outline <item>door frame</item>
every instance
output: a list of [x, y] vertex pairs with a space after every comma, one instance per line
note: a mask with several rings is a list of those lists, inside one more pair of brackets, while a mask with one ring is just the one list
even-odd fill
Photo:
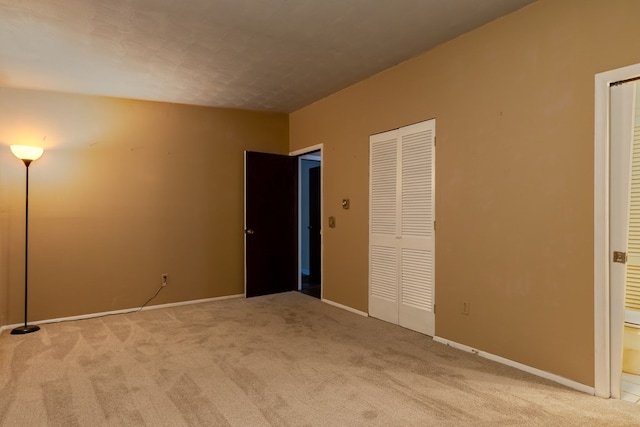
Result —
[[[302, 209], [301, 205], [302, 201], [300, 196], [302, 191], [301, 185], [302, 181], [300, 175], [301, 171], [300, 162], [304, 156], [313, 152], [319, 151], [320, 171], [320, 212], [321, 224], [324, 217], [324, 194], [323, 190], [324, 186], [323, 143], [303, 148], [289, 153], [289, 155], [298, 157], [298, 244], [298, 290], [300, 290], [302, 285], [301, 279], [302, 267], [302, 228], [301, 213]], [[321, 271], [320, 278], [321, 300], [324, 300], [324, 287], [323, 283], [324, 279], [324, 233], [321, 226], [321, 231], [320, 238], [321, 242], [320, 257], [320, 265]]]
[[595, 105], [594, 190], [594, 366], [594, 389], [596, 396], [607, 398], [620, 386], [613, 383], [616, 376], [611, 373], [621, 371], [622, 335], [617, 332], [618, 322], [624, 320], [622, 307], [612, 306], [612, 296], [620, 293], [620, 284], [610, 281], [610, 256], [612, 248], [610, 246], [610, 146], [610, 84], [640, 77], [640, 63], [600, 73], [595, 75]]
[[[299, 156], [298, 157], [298, 184], [299, 182], [298, 191], [298, 230], [299, 234], [298, 245], [299, 250], [298, 253], [299, 270], [297, 288], [300, 292], [302, 289], [302, 281], [301, 279], [303, 271], [303, 259], [302, 255], [305, 248], [303, 237], [305, 233], [304, 227], [302, 222], [303, 216], [303, 196], [305, 192], [309, 194], [309, 189], [303, 187], [303, 161], [310, 161], [317, 162], [319, 165], [314, 167], [320, 167], [320, 174], [322, 170], [321, 165], [321, 154], [304, 154]], [[309, 257], [311, 260], [311, 250], [310, 252], [311, 245], [308, 243]], [[308, 180], [310, 175], [310, 169], [306, 171]], [[320, 231], [320, 237], [321, 235], [321, 230]]]

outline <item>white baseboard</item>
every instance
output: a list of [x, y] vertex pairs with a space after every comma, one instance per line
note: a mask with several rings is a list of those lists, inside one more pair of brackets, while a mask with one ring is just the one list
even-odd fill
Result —
[[520, 370], [555, 382], [565, 386], [591, 395], [595, 395], [595, 388], [577, 382], [542, 370], [489, 353], [475, 349], [471, 347], [448, 340], [440, 337], [434, 336], [432, 340], [479, 356]]
[[[111, 315], [124, 314], [150, 310], [202, 303], [244, 297], [244, 294], [236, 294], [238, 295], [233, 295], [194, 300], [171, 303], [146, 306], [141, 309], [137, 308], [124, 309], [104, 312], [86, 314], [59, 318], [28, 322], [31, 325], [38, 325], [50, 323], [55, 323], [69, 321], [89, 319]], [[5, 330], [11, 329], [23, 325], [23, 323], [7, 325], [0, 327], [0, 333]]]
[[365, 317], [369, 317], [368, 313], [361, 311], [345, 305], [338, 303], [332, 301], [324, 298], [321, 301], [330, 305], [346, 310], [351, 312]]

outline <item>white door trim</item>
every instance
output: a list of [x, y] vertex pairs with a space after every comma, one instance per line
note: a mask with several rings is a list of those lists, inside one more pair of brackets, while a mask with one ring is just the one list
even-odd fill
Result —
[[[301, 178], [300, 161], [306, 154], [317, 151], [320, 151], [319, 158], [314, 156], [313, 160], [319, 160], [321, 165], [320, 172], [320, 195], [321, 199], [320, 204], [320, 212], [321, 222], [324, 217], [324, 205], [323, 192], [324, 182], [323, 143], [315, 145], [297, 150], [289, 153], [289, 156], [294, 156], [298, 157], [298, 283], [297, 285], [299, 291], [302, 285], [301, 280], [302, 256], [301, 247], [302, 241], [301, 219], [300, 215], [301, 209]], [[322, 301], [324, 297], [324, 287], [323, 283], [324, 279], [324, 234], [321, 227], [321, 267], [320, 285], [321, 293], [320, 297]]]
[[609, 243], [610, 235], [609, 231], [610, 173], [609, 167], [610, 157], [610, 120], [609, 116], [610, 106], [609, 88], [611, 83], [632, 79], [640, 76], [640, 63], [595, 75], [595, 101], [594, 194], [594, 346], [594, 385], [596, 395], [602, 397], [610, 397], [613, 388], [611, 380], [612, 358], [612, 352], [622, 352], [622, 343], [611, 343], [612, 331], [610, 299], [611, 295], [610, 270], [609, 262], [611, 251]]
[[290, 152], [288, 156], [301, 156], [306, 154], [309, 153], [320, 150], [321, 152], [321, 156], [322, 158], [323, 143], [322, 143], [304, 148]]

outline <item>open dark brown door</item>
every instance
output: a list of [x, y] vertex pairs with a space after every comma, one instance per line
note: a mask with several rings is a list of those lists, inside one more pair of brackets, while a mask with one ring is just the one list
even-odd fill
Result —
[[247, 297], [263, 295], [295, 290], [297, 286], [297, 158], [283, 155], [252, 152], [245, 152], [245, 292]]

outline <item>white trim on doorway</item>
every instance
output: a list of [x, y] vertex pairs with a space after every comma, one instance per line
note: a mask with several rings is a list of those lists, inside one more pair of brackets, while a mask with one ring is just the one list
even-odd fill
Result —
[[[323, 196], [324, 180], [323, 147], [323, 143], [318, 144], [290, 152], [289, 155], [294, 157], [303, 158], [310, 153], [319, 151], [319, 155], [315, 155], [311, 158], [314, 160], [319, 160], [321, 164], [320, 173], [320, 219], [324, 218], [324, 200]], [[301, 246], [302, 242], [301, 235], [301, 225], [300, 214], [298, 214], [298, 282], [297, 286], [299, 291], [301, 288], [301, 278], [302, 260]], [[320, 284], [321, 294], [320, 298], [323, 299], [324, 293], [324, 234], [321, 230], [321, 262], [320, 266], [321, 270]], [[301, 194], [300, 166], [298, 166], [298, 195]], [[301, 201], [299, 196], [298, 199], [298, 212], [301, 212]]]
[[320, 143], [315, 145], [304, 148], [290, 152], [289, 155], [292, 156], [300, 156], [313, 152], [317, 151], [321, 151], [321, 155], [322, 153], [324, 143]]
[[611, 250], [609, 243], [610, 239], [609, 225], [610, 177], [609, 163], [610, 159], [610, 119], [609, 115], [610, 107], [610, 84], [635, 78], [640, 77], [640, 63], [614, 70], [596, 74], [595, 79], [595, 110], [594, 185], [594, 346], [594, 369], [595, 395], [606, 398], [611, 396], [613, 387], [611, 371], [612, 367], [612, 359], [621, 358], [622, 342], [612, 343], [611, 297], [610, 269], [609, 265]]

